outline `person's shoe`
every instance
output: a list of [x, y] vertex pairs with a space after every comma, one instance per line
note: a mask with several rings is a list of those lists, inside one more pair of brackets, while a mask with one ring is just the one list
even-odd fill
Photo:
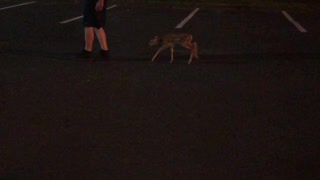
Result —
[[109, 60], [110, 56], [109, 58], [109, 51], [107, 50], [103, 50], [101, 49], [99, 53], [103, 61], [105, 61]]
[[92, 52], [88, 51], [84, 49], [75, 57], [77, 58], [84, 59], [88, 59], [92, 57]]

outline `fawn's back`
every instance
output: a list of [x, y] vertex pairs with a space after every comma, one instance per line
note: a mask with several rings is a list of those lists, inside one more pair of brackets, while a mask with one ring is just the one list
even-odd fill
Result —
[[171, 34], [166, 34], [160, 37], [157, 36], [149, 42], [149, 45], [157, 45], [168, 46], [172, 46], [176, 44], [183, 45], [183, 44], [187, 44], [191, 43], [192, 39], [192, 35], [190, 34], [177, 34], [169, 33]]
[[190, 43], [192, 39], [192, 35], [188, 34], [168, 34], [163, 36], [163, 40], [162, 44], [179, 44], [181, 45], [186, 43]]

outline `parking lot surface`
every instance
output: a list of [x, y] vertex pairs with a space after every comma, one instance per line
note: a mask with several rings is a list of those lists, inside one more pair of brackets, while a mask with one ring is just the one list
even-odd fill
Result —
[[[80, 62], [74, 57], [83, 47], [83, 30], [81, 26], [81, 6], [65, 1], [43, 1], [0, 0], [0, 138], [0, 177], [4, 179], [282, 179], [319, 179], [319, 152], [320, 63], [319, 12], [302, 10], [243, 7], [214, 6], [209, 8], [197, 7], [157, 7], [129, 6], [112, 2], [108, 6], [106, 30], [112, 59], [108, 62]], [[148, 42], [153, 36], [170, 32], [186, 32], [192, 34], [199, 47], [200, 60], [187, 64], [189, 51], [176, 46], [175, 61], [170, 65], [170, 51], [163, 51], [154, 63], [150, 61], [157, 48], [148, 46]], [[95, 43], [95, 53], [100, 49]]]

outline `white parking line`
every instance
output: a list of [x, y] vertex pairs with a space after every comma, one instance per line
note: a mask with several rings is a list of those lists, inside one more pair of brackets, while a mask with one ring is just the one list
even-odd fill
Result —
[[282, 11], [283, 14], [289, 21], [290, 22], [302, 33], [306, 33], [307, 31], [301, 24], [293, 19], [286, 11]]
[[199, 8], [197, 8], [188, 15], [190, 16], [188, 16], [176, 26], [176, 29], [180, 29], [194, 16], [199, 10]]
[[[83, 18], [83, 16], [79, 16], [77, 17], [76, 17], [63, 21], [60, 22], [60, 24], [65, 24], [79, 19]], [[112, 5], [112, 6], [105, 8], [108, 10], [109, 10], [118, 6], [119, 5]]]
[[79, 17], [75, 17], [64, 21], [60, 22], [60, 24], [65, 24], [76, 20], [79, 19], [83, 18], [83, 16], [77, 16]]
[[19, 4], [6, 7], [0, 8], [0, 12], [2, 10], [4, 10], [17, 7], [22, 6], [28, 5], [31, 4], [36, 3], [36, 1], [31, 1], [33, 2], [28, 2]]
[[109, 10], [118, 6], [119, 5], [112, 5], [112, 6], [105, 8], [108, 10]]

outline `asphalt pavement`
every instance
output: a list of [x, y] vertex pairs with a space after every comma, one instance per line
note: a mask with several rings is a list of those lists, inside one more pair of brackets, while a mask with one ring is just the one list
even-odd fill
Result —
[[[215, 6], [209, 8], [197, 7], [149, 7], [124, 5], [115, 3], [109, 4], [106, 29], [112, 59], [107, 62], [80, 62], [73, 57], [83, 48], [83, 30], [81, 26], [81, 6], [65, 1], [43, 1], [0, 0], [0, 143], [0, 179], [319, 179], [319, 151], [320, 63], [319, 12], [302, 9], [291, 9]], [[176, 46], [175, 62], [169, 64], [170, 51], [163, 51], [155, 62], [151, 64], [151, 58], [157, 48], [148, 46], [148, 41], [154, 36], [168, 32], [187, 32], [192, 34], [199, 47], [200, 60], [187, 64], [189, 51]], [[196, 8], [200, 8], [180, 29], [176, 26], [187, 18]], [[95, 52], [100, 50], [96, 41]], [[301, 27], [307, 31], [301, 33]], [[289, 19], [284, 14], [291, 15]]]

